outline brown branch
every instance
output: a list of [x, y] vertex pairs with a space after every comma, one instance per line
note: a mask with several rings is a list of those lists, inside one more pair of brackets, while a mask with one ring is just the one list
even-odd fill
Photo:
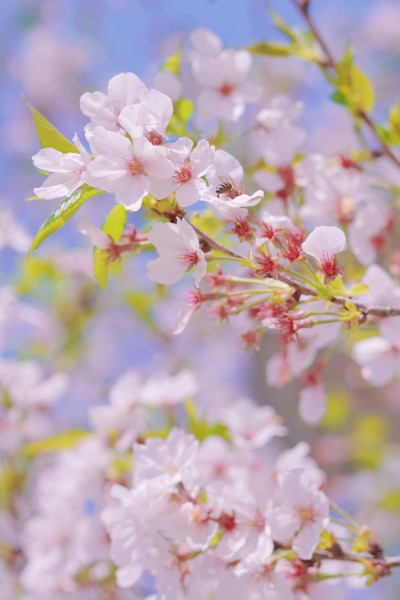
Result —
[[388, 556], [376, 557], [369, 555], [359, 555], [343, 552], [339, 546], [339, 552], [322, 551], [316, 552], [312, 555], [311, 562], [316, 565], [322, 561], [331, 560], [346, 562], [363, 565], [368, 571], [364, 574], [370, 577], [374, 571], [376, 581], [384, 576], [390, 575], [391, 569], [400, 567], [400, 556], [386, 557]]
[[[311, 16], [309, 10], [310, 2], [306, 0], [307, 1], [290, 0], [291, 4], [299, 11], [311, 32], [325, 54], [325, 61], [328, 66], [336, 75], [338, 72], [338, 66], [336, 61], [314, 21]], [[380, 136], [376, 125], [369, 115], [365, 111], [361, 110], [356, 113], [357, 115], [364, 123], [374, 135], [380, 146], [381, 152], [384, 155], [398, 167], [400, 167], [400, 161], [388, 146], [383, 141]]]
[[[379, 306], [369, 307], [350, 298], [345, 298], [331, 297], [326, 300], [333, 303], [344, 307], [349, 300], [357, 309], [361, 313], [365, 319], [370, 316], [385, 318], [387, 317], [400, 316], [400, 308], [388, 306]], [[216, 241], [203, 232], [195, 226], [191, 224], [199, 237], [202, 240], [211, 248], [231, 257], [245, 261], [247, 260], [246, 258]], [[275, 278], [285, 284], [293, 288], [299, 295], [318, 297], [313, 289], [298, 283], [284, 274], [277, 272]]]
[[215, 250], [223, 253], [230, 257], [246, 261], [246, 258], [233, 251], [214, 240], [191, 223], [191, 225], [199, 237], [211, 248]]

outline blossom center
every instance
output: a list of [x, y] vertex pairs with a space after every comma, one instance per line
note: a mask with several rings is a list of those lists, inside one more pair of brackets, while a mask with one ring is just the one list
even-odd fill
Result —
[[342, 274], [341, 273], [341, 269], [338, 267], [336, 255], [329, 256], [325, 251], [322, 255], [321, 266], [322, 271], [326, 278], [330, 279]]
[[151, 144], [155, 145], [161, 145], [163, 142], [163, 136], [155, 130], [151, 130], [146, 136], [146, 137]]
[[173, 177], [173, 180], [177, 183], [185, 183], [191, 180], [192, 178], [191, 166], [189, 160], [185, 160], [184, 163], [179, 166], [176, 171]]
[[384, 248], [385, 244], [385, 237], [382, 235], [377, 235], [373, 237], [372, 237], [370, 241], [373, 247], [377, 250], [381, 250]]
[[353, 217], [356, 207], [354, 200], [350, 197], [344, 196], [339, 201], [339, 220], [346, 224], [350, 223]]
[[80, 176], [81, 175], [86, 171], [86, 167], [83, 165], [79, 166], [77, 166], [74, 170], [74, 172], [75, 174]]
[[224, 96], [229, 96], [232, 92], [234, 90], [234, 86], [228, 83], [226, 83], [220, 87], [219, 90], [220, 94]]
[[298, 508], [298, 515], [302, 523], [312, 522], [314, 519], [314, 515], [313, 508], [310, 506], [304, 506]]
[[134, 176], [143, 174], [144, 172], [144, 163], [139, 160], [135, 158], [134, 159], [130, 161], [127, 165], [127, 172], [130, 176]]
[[186, 264], [188, 269], [198, 264], [199, 260], [199, 258], [197, 252], [193, 250], [193, 251], [184, 250], [180, 255], [179, 258], [184, 264]]
[[230, 532], [236, 529], [236, 523], [235, 514], [230, 515], [226, 512], [222, 512], [218, 520], [219, 525], [225, 530], [225, 531]]

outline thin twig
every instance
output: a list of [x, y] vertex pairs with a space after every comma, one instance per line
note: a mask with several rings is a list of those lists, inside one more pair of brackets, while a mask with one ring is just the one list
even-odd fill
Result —
[[[350, 301], [365, 319], [369, 316], [374, 316], [383, 318], [387, 317], [400, 316], [400, 308], [388, 306], [379, 306], [369, 307], [350, 298], [346, 298], [330, 297], [325, 300], [343, 307]], [[234, 251], [226, 247], [207, 235], [197, 227], [192, 225], [200, 239], [207, 243], [209, 247], [234, 258], [246, 261], [247, 259]], [[320, 299], [312, 288], [298, 283], [284, 274], [277, 272], [275, 275], [275, 279], [289, 286], [295, 290], [297, 295], [317, 297], [315, 299]]]
[[[325, 61], [327, 65], [336, 75], [338, 72], [338, 65], [324, 39], [310, 14], [309, 8], [310, 2], [299, 1], [295, 0], [290, 0], [291, 4], [299, 11], [311, 32], [325, 54]], [[357, 111], [357, 115], [364, 123], [374, 135], [380, 146], [380, 152], [384, 155], [399, 167], [400, 167], [400, 161], [392, 151], [381, 138], [376, 125], [369, 115], [363, 110]]]

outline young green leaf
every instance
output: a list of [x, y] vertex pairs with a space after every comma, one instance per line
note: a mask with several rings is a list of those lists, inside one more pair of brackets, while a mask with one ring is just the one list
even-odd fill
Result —
[[187, 98], [182, 98], [175, 102], [174, 111], [177, 116], [182, 123], [187, 123], [193, 114], [194, 106], [193, 102]]
[[339, 93], [334, 97], [335, 101], [346, 104], [352, 111], [357, 112], [361, 111], [370, 112], [374, 106], [375, 96], [373, 85], [367, 76], [359, 69], [351, 63], [347, 63], [341, 63], [338, 67], [338, 75], [337, 90]]
[[55, 127], [38, 111], [27, 101], [28, 106], [32, 113], [35, 127], [41, 146], [45, 148], [53, 148], [63, 153], [77, 153], [78, 151], [77, 147], [70, 141]]
[[178, 49], [174, 54], [167, 58], [167, 59], [163, 65], [162, 68], [163, 71], [169, 71], [173, 73], [174, 75], [178, 76], [180, 71], [180, 49]]
[[72, 449], [89, 436], [91, 435], [89, 432], [81, 430], [73, 430], [75, 429], [60, 433], [59, 433], [44, 439], [28, 443], [22, 448], [23, 455], [29, 458], [33, 458], [37, 455], [43, 453], [52, 453], [67, 449]]
[[284, 44], [272, 42], [261, 42], [250, 46], [247, 48], [249, 52], [256, 55], [269, 56], [287, 56], [292, 55], [295, 51], [293, 47]]
[[[121, 204], [117, 204], [109, 213], [106, 218], [101, 229], [105, 233], [111, 237], [114, 243], [118, 243], [124, 231], [127, 218], [127, 209]], [[107, 256], [103, 249], [95, 247], [94, 250], [94, 274], [97, 281], [103, 290], [107, 288], [108, 276], [109, 264]]]
[[82, 204], [94, 196], [103, 193], [102, 191], [89, 186], [86, 184], [71, 196], [65, 199], [59, 207], [53, 211], [40, 228], [33, 241], [31, 246], [30, 251], [34, 251], [51, 235], [58, 230], [75, 214]]

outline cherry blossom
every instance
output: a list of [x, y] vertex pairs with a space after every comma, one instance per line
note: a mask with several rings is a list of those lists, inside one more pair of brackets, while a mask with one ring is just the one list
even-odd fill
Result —
[[400, 365], [400, 348], [396, 347], [390, 342], [381, 337], [372, 337], [356, 343], [353, 348], [353, 357], [356, 363], [360, 365], [362, 369], [362, 375], [371, 385], [379, 387], [387, 384], [398, 374]]
[[326, 394], [322, 384], [318, 381], [312, 381], [309, 385], [303, 388], [300, 392], [299, 412], [303, 420], [313, 424], [319, 422], [324, 415], [326, 410]]
[[255, 448], [263, 446], [271, 439], [276, 436], [281, 436], [286, 434], [286, 428], [282, 426], [279, 418], [271, 407], [256, 407], [253, 402], [244, 398], [236, 402], [235, 406], [226, 411], [225, 417], [223, 417], [231, 432], [234, 442], [238, 447], [247, 448]]
[[247, 213], [247, 207], [255, 206], [260, 202], [264, 194], [260, 189], [251, 195], [245, 194], [242, 183], [243, 175], [243, 169], [238, 160], [224, 150], [218, 149], [215, 154], [214, 164], [207, 174], [207, 180], [209, 184], [202, 196], [202, 200], [210, 203], [221, 217], [228, 220], [234, 220], [241, 217], [246, 217]]
[[309, 477], [308, 473], [299, 469], [294, 469], [282, 479], [282, 502], [281, 506], [274, 508], [269, 516], [270, 525], [273, 537], [279, 541], [285, 542], [293, 538], [293, 546], [300, 558], [306, 560], [310, 559], [315, 548], [319, 541], [320, 534], [323, 528], [327, 526], [329, 519], [329, 503], [324, 493], [319, 490]]
[[26, 253], [28, 251], [31, 241], [30, 235], [24, 226], [18, 221], [10, 210], [0, 210], [0, 250], [9, 247], [15, 251], [22, 254]]
[[168, 285], [175, 283], [181, 279], [189, 269], [194, 268], [194, 276], [196, 285], [199, 285], [200, 281], [206, 272], [206, 262], [204, 257], [204, 253], [200, 249], [198, 238], [194, 230], [186, 220], [177, 218], [176, 223], [156, 223], [148, 235], [150, 242], [153, 244], [160, 255], [157, 259], [147, 263], [148, 272], [148, 276], [151, 280]]
[[336, 255], [345, 249], [346, 239], [342, 230], [336, 227], [322, 226], [318, 226], [313, 231], [302, 244], [303, 251], [314, 258], [318, 261], [325, 278], [330, 279], [340, 275], [341, 271], [337, 264], [337, 260]]
[[188, 370], [184, 370], [173, 376], [163, 375], [152, 378], [145, 382], [141, 389], [140, 394], [141, 402], [147, 406], [171, 407], [182, 402], [190, 397], [198, 391], [198, 384], [193, 373]]
[[258, 87], [250, 81], [246, 81], [251, 65], [251, 55], [245, 51], [236, 51], [232, 49], [222, 50], [219, 55], [208, 56], [199, 54], [193, 61], [192, 66], [195, 79], [205, 89], [199, 96], [197, 101], [201, 118], [206, 119], [212, 117], [217, 117], [227, 121], [237, 121], [243, 113], [247, 102], [254, 102], [259, 95]]
[[165, 198], [175, 191], [177, 200], [182, 207], [186, 207], [191, 205], [201, 198], [206, 188], [206, 182], [202, 177], [207, 174], [213, 164], [215, 150], [214, 146], [210, 146], [209, 142], [201, 139], [192, 151], [193, 142], [186, 137], [180, 140], [185, 141], [186, 151], [177, 153], [171, 157], [174, 164], [175, 171], [170, 180], [153, 179], [151, 190], [153, 195], [159, 199]]
[[89, 171], [98, 186], [108, 192], [115, 193], [116, 201], [125, 205], [128, 210], [136, 211], [140, 209], [143, 197], [149, 193], [151, 185], [150, 176], [163, 177], [168, 178], [173, 172], [173, 168], [162, 149], [153, 145], [143, 137], [135, 138], [132, 144], [129, 139], [117, 133], [106, 130], [102, 127], [96, 127], [89, 141], [95, 158], [89, 166]]
[[97, 406], [90, 408], [89, 412], [90, 420], [100, 437], [113, 443], [118, 451], [123, 452], [130, 449], [145, 425], [145, 415], [143, 409], [140, 405], [141, 383], [139, 376], [135, 371], [128, 371], [117, 381], [111, 390], [109, 398], [110, 402], [104, 406]]
[[349, 242], [353, 252], [361, 264], [368, 265], [376, 261], [377, 252], [383, 248], [385, 243], [385, 229], [390, 226], [390, 213], [389, 208], [385, 202], [378, 202], [375, 197], [368, 202], [361, 204], [349, 229]]
[[121, 131], [121, 126], [119, 122], [119, 117], [122, 110], [125, 107], [139, 102], [147, 88], [135, 73], [122, 73], [113, 77], [109, 82], [107, 95], [99, 91], [92, 93], [87, 92], [83, 94], [80, 101], [80, 105], [82, 113], [91, 119], [90, 129], [101, 126], [111, 131]]
[[172, 100], [166, 95], [155, 89], [151, 89], [143, 92], [140, 103], [127, 105], [120, 113], [118, 121], [131, 138], [139, 137], [143, 135], [152, 142], [160, 143], [160, 139], [166, 138], [166, 128], [170, 121], [173, 113], [173, 107]]
[[296, 152], [306, 136], [305, 131], [293, 125], [291, 121], [296, 120], [301, 113], [303, 107], [301, 102], [292, 102], [287, 96], [276, 96], [258, 113], [256, 118], [257, 124], [256, 131], [249, 136], [249, 141], [252, 147], [251, 149], [253, 153], [263, 157], [267, 164], [281, 168], [290, 165]]
[[52, 173], [39, 188], [35, 188], [34, 191], [40, 198], [48, 200], [69, 196], [75, 192], [80, 186], [89, 181], [87, 171], [91, 159], [89, 154], [80, 142], [77, 136], [74, 136], [74, 142], [77, 147], [78, 152], [63, 153], [52, 148], [44, 148], [34, 155], [32, 159], [35, 167], [43, 171]]

